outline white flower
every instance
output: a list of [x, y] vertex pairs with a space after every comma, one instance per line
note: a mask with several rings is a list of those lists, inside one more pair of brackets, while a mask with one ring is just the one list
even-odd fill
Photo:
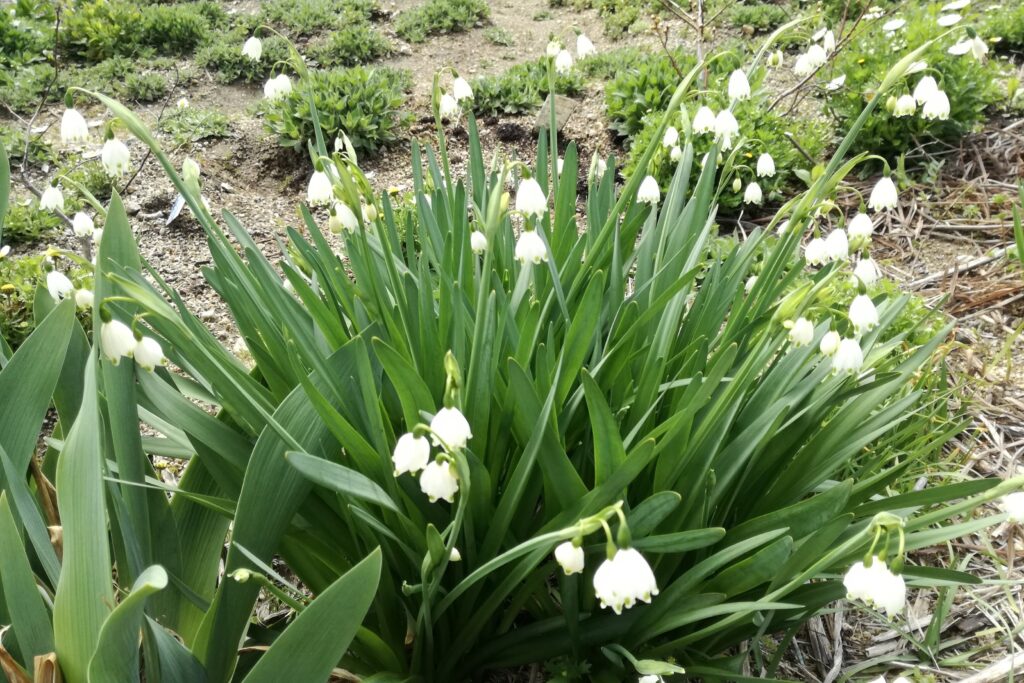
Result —
[[807, 346], [813, 341], [814, 333], [814, 326], [812, 322], [806, 318], [801, 317], [793, 322], [789, 330], [788, 337], [791, 344], [798, 347]]
[[101, 242], [104, 230], [100, 228], [93, 230], [91, 237], [93, 244], [98, 246]]
[[907, 23], [905, 19], [899, 18], [895, 18], [885, 23], [882, 27], [883, 31], [887, 33], [891, 33], [896, 31], [904, 27]]
[[831, 356], [836, 353], [842, 340], [838, 332], [831, 330], [824, 335], [819, 344], [819, 349], [822, 354], [826, 356]]
[[459, 484], [455, 468], [452, 463], [435, 460], [426, 465], [419, 479], [421, 491], [428, 496], [431, 503], [441, 499], [451, 503], [459, 488]]
[[76, 237], [82, 238], [91, 236], [95, 229], [94, 222], [88, 215], [83, 212], [77, 212], [73, 218], [72, 225], [73, 232]]
[[677, 146], [679, 139], [679, 132], [675, 127], [669, 126], [664, 133], [662, 141], [663, 146], [669, 148]]
[[363, 204], [361, 207], [361, 212], [364, 223], [372, 223], [378, 218], [378, 212], [374, 204]]
[[457, 547], [452, 547], [449, 558], [451, 562], [461, 562], [462, 558], [461, 554]]
[[136, 339], [132, 330], [125, 324], [117, 320], [111, 320], [102, 324], [100, 333], [101, 339], [101, 350], [106, 357], [113, 365], [117, 365], [122, 357], [132, 357], [136, 348]]
[[829, 29], [828, 30], [827, 26], [821, 28], [812, 35], [811, 40], [815, 42], [822, 40]]
[[602, 177], [606, 174], [607, 170], [607, 164], [606, 160], [602, 159], [598, 159], [596, 165], [596, 174], [598, 177]]
[[843, 373], [854, 374], [860, 371], [864, 361], [863, 353], [857, 340], [850, 338], [844, 338], [839, 344], [832, 361], [832, 368], [834, 373]]
[[752, 275], [745, 281], [744, 289], [745, 293], [750, 293], [756, 284], [757, 280], [758, 279], [756, 275]]
[[52, 270], [47, 273], [46, 278], [46, 286], [51, 297], [55, 300], [61, 300], [71, 294], [74, 288], [73, 284], [67, 276], [57, 270]]
[[950, 47], [947, 52], [953, 55], [963, 55], [969, 53], [978, 61], [984, 61], [989, 49], [987, 45], [980, 37], [976, 36], [973, 38], [968, 38], [961, 41]]
[[940, 27], [949, 27], [954, 25], [960, 22], [962, 18], [959, 14], [949, 14], [940, 16], [937, 22]]
[[836, 47], [836, 39], [833, 31], [829, 30], [824, 34], [822, 41], [822, 46], [827, 54], [833, 52]]
[[870, 195], [868, 203], [868, 207], [875, 211], [878, 211], [895, 208], [898, 203], [898, 194], [896, 186], [889, 176], [882, 176], [875, 185]]
[[285, 74], [281, 74], [268, 80], [264, 86], [264, 95], [266, 99], [273, 101], [288, 95], [292, 90], [292, 86], [290, 78]]
[[565, 541], [555, 548], [554, 555], [556, 560], [563, 570], [566, 575], [570, 575], [582, 572], [585, 564], [585, 554], [583, 548], [575, 545], [572, 541]]
[[333, 201], [333, 186], [329, 176], [324, 171], [314, 171], [308, 183], [307, 190], [307, 203], [312, 206], [327, 205]]
[[671, 148], [670, 153], [670, 160], [674, 162], [680, 161], [682, 157], [682, 150], [678, 145]]
[[577, 58], [582, 60], [596, 53], [596, 49], [593, 43], [586, 35], [581, 33], [577, 37], [576, 48]]
[[468, 82], [463, 77], [459, 76], [454, 79], [452, 86], [452, 93], [456, 101], [460, 102], [467, 99], [471, 100], [474, 96], [472, 88]]
[[841, 228], [838, 228], [829, 233], [825, 240], [825, 250], [828, 261], [844, 261], [848, 259], [849, 253], [849, 243], [846, 231]]
[[732, 144], [732, 137], [739, 133], [739, 124], [732, 112], [726, 109], [721, 111], [716, 115], [715, 122], [715, 130], [716, 138], [721, 142], [723, 151], [731, 148]]
[[55, 185], [48, 185], [43, 192], [39, 202], [39, 208], [44, 211], [49, 211], [53, 212], [57, 211], [64, 212], [64, 198], [60, 188]]
[[451, 94], [443, 93], [439, 103], [439, 113], [442, 119], [446, 119], [450, 120], [458, 118], [460, 109], [458, 102]]
[[799, 56], [794, 66], [794, 73], [801, 77], [807, 76], [814, 72], [826, 63], [828, 59], [828, 55], [823, 47], [816, 44], [811, 44], [808, 48], [807, 52]]
[[913, 92], [913, 97], [919, 105], [923, 105], [931, 96], [934, 93], [938, 91], [938, 85], [934, 78], [930, 76], [924, 76], [916, 85]]
[[602, 608], [612, 608], [616, 614], [621, 614], [623, 608], [629, 609], [639, 600], [650, 603], [652, 596], [659, 594], [654, 574], [645, 558], [634, 548], [619, 548], [611, 559], [605, 560], [598, 568], [594, 576], [593, 583], [595, 594], [599, 600]]
[[182, 176], [185, 181], [188, 182], [192, 181], [198, 183], [201, 174], [201, 170], [199, 164], [189, 156], [183, 161], [182, 168]]
[[637, 201], [643, 203], [654, 205], [658, 204], [660, 200], [660, 189], [656, 180], [648, 174], [643, 180], [640, 185], [637, 192]]
[[846, 74], [843, 74], [831, 80], [826, 84], [825, 89], [829, 91], [836, 91], [843, 87], [847, 79]]
[[256, 62], [260, 60], [262, 55], [262, 42], [257, 36], [250, 36], [244, 43], [242, 49], [242, 54], [252, 61]]
[[859, 248], [870, 241], [873, 233], [873, 223], [870, 217], [866, 214], [862, 212], [858, 212], [850, 221], [847, 227], [850, 245], [854, 248]]
[[556, 57], [562, 49], [560, 43], [556, 41], [550, 41], [546, 47], [546, 53], [548, 57]]
[[936, 90], [925, 102], [921, 114], [922, 118], [928, 120], [944, 120], [948, 119], [950, 112], [950, 103], [946, 94], [940, 90]]
[[772, 53], [769, 56], [767, 63], [769, 67], [780, 67], [784, 62], [784, 56], [781, 50], [777, 50]]
[[487, 239], [485, 234], [478, 230], [474, 230], [470, 236], [470, 240], [471, 250], [476, 254], [483, 254], [487, 248]]
[[189, 108], [189, 100], [184, 97], [178, 99], [176, 103], [176, 108], [179, 110], [183, 110]]
[[60, 131], [61, 141], [65, 144], [87, 142], [89, 135], [88, 125], [80, 112], [73, 108], [66, 108], [62, 116]]
[[913, 115], [916, 111], [916, 101], [912, 95], [908, 94], [902, 94], [896, 101], [893, 111], [893, 117], [900, 118]]
[[663, 679], [660, 676], [651, 674], [642, 676], [638, 679], [638, 683], [661, 683]]
[[548, 261], [548, 256], [547, 249], [544, 242], [536, 232], [531, 230], [529, 231], [523, 231], [520, 235], [515, 246], [515, 258], [522, 264], [529, 262], [535, 264]]
[[854, 270], [854, 277], [860, 282], [869, 287], [875, 284], [882, 276], [880, 270], [872, 258], [861, 258], [858, 262]]
[[751, 182], [745, 187], [743, 202], [746, 204], [756, 204], [760, 205], [763, 201], [763, 194], [761, 189], [757, 182]]
[[775, 175], [776, 169], [774, 161], [770, 154], [766, 153], [762, 153], [759, 157], [756, 164], [756, 175], [759, 177], [771, 177]]
[[556, 163], [556, 171], [560, 177], [563, 171], [564, 161], [562, 157], [558, 157]]
[[693, 129], [696, 134], [707, 134], [715, 131], [716, 127], [716, 116], [713, 110], [705, 105], [701, 105], [698, 109], [693, 119], [692, 125]]
[[820, 238], [812, 238], [806, 245], [804, 249], [804, 257], [808, 264], [815, 266], [824, 265], [828, 260], [826, 243], [824, 239]]
[[405, 433], [398, 439], [392, 456], [392, 461], [394, 465], [394, 477], [407, 472], [414, 474], [427, 466], [430, 456], [430, 444], [427, 438], [416, 436], [412, 433]]
[[748, 99], [751, 95], [751, 89], [746, 75], [742, 70], [738, 69], [731, 73], [728, 83], [728, 95], [731, 100], [743, 100]]
[[472, 435], [470, 425], [461, 411], [454, 407], [449, 408], [444, 407], [437, 412], [430, 423], [433, 444], [451, 450], [464, 448]]
[[927, 69], [928, 65], [926, 61], [922, 60], [916, 60], [909, 65], [906, 70], [905, 75], [910, 75], [921, 72]]
[[11, 249], [11, 245], [2, 245], [0, 248], [0, 259], [4, 258], [10, 253]]
[[849, 308], [848, 317], [857, 334], [861, 334], [874, 328], [879, 324], [879, 319], [877, 309], [869, 296], [862, 294], [855, 297]]
[[537, 181], [533, 178], [526, 178], [520, 182], [516, 195], [515, 206], [516, 210], [528, 216], [533, 216], [540, 219], [547, 211], [547, 201], [544, 192]]
[[971, 0], [955, 0], [943, 6], [940, 10], [941, 12], [956, 11], [963, 9], [969, 6]]
[[556, 56], [554, 65], [557, 73], [563, 74], [568, 72], [572, 69], [573, 63], [573, 59], [571, 53], [563, 49]]
[[158, 341], [150, 337], [144, 337], [136, 342], [134, 350], [134, 357], [137, 364], [147, 371], [153, 371], [156, 366], [161, 365], [166, 365], [168, 362]]
[[104, 169], [108, 176], [113, 177], [117, 177], [122, 175], [129, 169], [130, 163], [130, 153], [127, 147], [123, 142], [116, 138], [111, 138], [106, 140], [102, 148], [101, 155], [101, 162]]
[[849, 569], [844, 577], [844, 585], [847, 590], [847, 598], [851, 600], [860, 600], [885, 612], [890, 619], [901, 612], [906, 602], [906, 586], [903, 577], [895, 574], [876, 556], [872, 560], [870, 566], [865, 567], [863, 562], [857, 562]]
[[87, 289], [77, 289], [75, 292], [75, 299], [76, 307], [82, 309], [92, 309], [94, 302], [94, 296], [92, 291]]
[[999, 504], [1008, 516], [1008, 521], [1019, 524], [1024, 524], [1024, 492], [1013, 492], [1002, 497]]
[[334, 212], [329, 216], [328, 226], [331, 231], [336, 234], [344, 230], [351, 232], [355, 230], [358, 226], [358, 219], [356, 215], [348, 205], [339, 201], [334, 206]]

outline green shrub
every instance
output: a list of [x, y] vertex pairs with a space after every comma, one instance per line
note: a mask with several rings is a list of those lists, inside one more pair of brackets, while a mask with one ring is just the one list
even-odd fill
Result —
[[632, 47], [624, 47], [610, 50], [602, 50], [584, 60], [576, 61], [576, 68], [589, 78], [598, 78], [604, 80], [609, 80], [629, 69], [635, 69], [652, 58], [650, 50]]
[[167, 93], [169, 86], [163, 71], [156, 68], [161, 62], [154, 60], [132, 58], [124, 56], [114, 56], [96, 64], [66, 71], [62, 83], [63, 87], [75, 86], [90, 89], [108, 91], [120, 98], [140, 103], [152, 102], [163, 98]]
[[[33, 112], [38, 104], [47, 85], [52, 80], [54, 71], [52, 65], [41, 63], [35, 63], [24, 67], [8, 69], [0, 69], [0, 100], [17, 113], [28, 113]], [[56, 95], [52, 92], [51, 97]]]
[[136, 102], [152, 102], [162, 98], [167, 94], [169, 86], [166, 79], [162, 74], [153, 72], [133, 73], [127, 76], [122, 86], [115, 89], [121, 92], [121, 98]]
[[63, 19], [61, 44], [74, 55], [93, 62], [98, 62], [116, 55], [131, 53], [136, 43], [143, 14], [138, 5], [121, 0], [79, 0], [70, 6]]
[[[933, 75], [949, 99], [950, 113], [947, 120], [925, 120], [920, 115], [920, 108], [915, 115], [897, 118], [883, 109], [868, 121], [850, 152], [869, 151], [891, 159], [920, 143], [932, 140], [955, 140], [985, 120], [985, 109], [1002, 99], [998, 62], [992, 59], [980, 64], [970, 56], [950, 55], [946, 50], [963, 35], [954, 34], [930, 47], [921, 57], [928, 65], [927, 73], [908, 77], [904, 86], [891, 96], [910, 93], [922, 75]], [[833, 70], [825, 69], [821, 78], [828, 80], [841, 73], [847, 77], [843, 87], [827, 93], [827, 108], [847, 126], [857, 118], [868, 100], [874, 96], [888, 67], [896, 60], [894, 50], [912, 49], [945, 32], [937, 23], [939, 4], [917, 9], [910, 5], [902, 6], [898, 15], [908, 22], [894, 37], [880, 41], [877, 24], [868, 24], [839, 55]]]
[[262, 38], [263, 51], [261, 60], [255, 62], [244, 56], [241, 51], [243, 43], [251, 34], [247, 31], [233, 31], [221, 34], [210, 43], [200, 48], [196, 55], [197, 67], [215, 72], [216, 79], [224, 84], [241, 80], [250, 82], [267, 78], [277, 63], [287, 59], [289, 54], [286, 40], [278, 36], [271, 36]]
[[999, 6], [997, 11], [987, 12], [982, 27], [982, 33], [986, 38], [993, 40], [1000, 39], [994, 43], [995, 47], [1018, 51], [1024, 50], [1024, 6], [1018, 3], [1007, 6]]
[[0, 66], [6, 70], [42, 60], [44, 51], [53, 47], [53, 32], [47, 23], [19, 14], [15, 5], [11, 4], [0, 8]]
[[[478, 77], [472, 83], [474, 95], [472, 106], [475, 113], [479, 115], [518, 114], [532, 111], [539, 107], [548, 94], [548, 84], [547, 73], [544, 58], [539, 60], [515, 65], [499, 75]], [[568, 73], [556, 75], [555, 86], [557, 94], [574, 96], [582, 92], [584, 85], [583, 77], [576, 69]]]
[[139, 44], [150, 47], [163, 54], [190, 54], [204, 39], [210, 30], [210, 25], [207, 15], [191, 5], [182, 4], [172, 5], [149, 5], [143, 9], [137, 37]]
[[[20, 161], [26, 153], [26, 134], [24, 129], [0, 123], [0, 145], [9, 151], [9, 155], [12, 160]], [[32, 164], [37, 165], [54, 160], [55, 156], [51, 145], [39, 135], [31, 135], [28, 140], [27, 157]]]
[[354, 20], [320, 40], [310, 43], [307, 48], [308, 55], [324, 67], [349, 67], [371, 62], [389, 54], [392, 48], [390, 42], [366, 20]]
[[[644, 19], [656, 10], [658, 4], [649, 0], [571, 0], [571, 5], [577, 9], [596, 9], [604, 22], [604, 34], [614, 39], [622, 37], [625, 33], [639, 29], [644, 23]], [[567, 0], [549, 0], [552, 6], [562, 6], [567, 4]]]
[[310, 36], [324, 29], [342, 28], [354, 21], [367, 21], [376, 10], [376, 2], [371, 0], [271, 0], [261, 6], [261, 23], [267, 23], [283, 29], [291, 36]]
[[405, 103], [404, 87], [408, 84], [408, 76], [391, 69], [374, 69], [359, 66], [346, 69], [308, 72], [309, 81], [298, 82], [289, 95], [263, 104], [266, 129], [277, 135], [282, 145], [301, 148], [314, 137], [314, 128], [306, 92], [311, 86], [324, 135], [332, 140], [342, 132], [347, 134], [357, 152], [375, 154], [383, 148], [399, 141], [410, 120], [409, 115], [401, 110]]
[[13, 244], [34, 242], [48, 236], [62, 225], [61, 220], [56, 216], [48, 212], [40, 212], [37, 200], [33, 197], [23, 201], [13, 201], [9, 208], [7, 217], [3, 227], [3, 242]]
[[789, 13], [785, 7], [771, 3], [755, 2], [751, 4], [736, 4], [730, 13], [730, 20], [735, 27], [749, 27], [754, 30], [762, 32], [769, 31], [786, 22], [789, 18]]
[[477, 23], [486, 19], [489, 15], [489, 7], [486, 0], [426, 0], [423, 4], [399, 14], [395, 22], [395, 30], [398, 35], [409, 42], [423, 42], [428, 36], [466, 31], [474, 27]]
[[176, 145], [181, 146], [208, 138], [228, 136], [230, 129], [230, 119], [222, 113], [215, 110], [206, 110], [190, 106], [182, 109], [177, 109], [164, 117], [159, 123], [158, 129], [170, 135]]
[[[46, 252], [32, 255], [0, 258], [0, 338], [12, 348], [16, 350], [36, 327], [34, 307], [38, 288], [42, 288], [39, 295], [49, 300], [49, 295], [45, 288], [45, 275], [43, 271], [43, 265], [47, 258]], [[92, 287], [92, 277], [90, 272], [74, 264], [65, 261], [63, 270], [76, 286], [88, 289]], [[89, 312], [79, 312], [79, 320], [87, 325], [90, 318]]]
[[497, 26], [492, 26], [485, 29], [483, 33], [485, 38], [490, 42], [495, 45], [508, 47], [514, 45], [514, 37], [507, 29]]

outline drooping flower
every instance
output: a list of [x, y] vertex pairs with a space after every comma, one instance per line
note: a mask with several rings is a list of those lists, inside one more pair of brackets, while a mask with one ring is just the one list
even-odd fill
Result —
[[861, 258], [854, 269], [854, 277], [867, 287], [873, 286], [882, 276], [881, 272], [874, 260], [870, 258]]
[[576, 47], [577, 59], [584, 59], [596, 53], [596, 49], [592, 41], [584, 34], [580, 33], [577, 37]]
[[660, 203], [660, 188], [657, 182], [652, 176], [649, 175], [644, 178], [639, 187], [637, 193], [637, 202], [646, 203], [653, 205]]
[[557, 41], [552, 40], [547, 44], [546, 49], [546, 55], [549, 57], [556, 57], [562, 49], [561, 44]]
[[457, 102], [461, 102], [464, 100], [472, 100], [474, 96], [472, 88], [468, 81], [462, 77], [460, 75], [454, 79], [452, 86], [452, 93], [454, 98]]
[[448, 93], [443, 93], [440, 99], [439, 106], [439, 113], [442, 119], [451, 120], [458, 118], [460, 110], [459, 104], [455, 97]]
[[183, 110], [189, 108], [189, 101], [186, 97], [182, 97], [177, 100], [176, 105], [177, 110]]
[[451, 450], [464, 448], [472, 435], [470, 425], [461, 411], [454, 407], [443, 407], [435, 414], [430, 423], [433, 444]]
[[522, 264], [530, 263], [535, 264], [548, 261], [548, 254], [546, 246], [544, 242], [534, 229], [529, 231], [523, 231], [520, 235], [515, 246], [515, 258]]
[[422, 492], [427, 495], [430, 502], [435, 502], [440, 499], [452, 503], [459, 488], [459, 482], [454, 464], [446, 461], [435, 460], [427, 464], [419, 478], [420, 487]]
[[715, 118], [715, 131], [716, 137], [721, 143], [723, 151], [731, 148], [732, 144], [732, 138], [739, 133], [739, 124], [732, 112], [727, 109], [719, 112]]
[[918, 82], [913, 91], [913, 96], [915, 100], [919, 105], [923, 105], [934, 93], [938, 91], [938, 85], [934, 78], [926, 75]]
[[727, 87], [728, 95], [731, 100], [743, 100], [748, 99], [751, 95], [751, 90], [749, 82], [745, 73], [740, 69], [736, 69], [731, 73]]
[[77, 212], [72, 220], [72, 229], [75, 236], [81, 238], [90, 237], [95, 230], [95, 226], [93, 220], [88, 215], [83, 212]]
[[850, 246], [854, 249], [858, 249], [871, 241], [874, 227], [871, 219], [866, 213], [858, 212], [850, 221], [847, 226]]
[[292, 89], [291, 81], [288, 75], [284, 74], [281, 74], [268, 80], [264, 86], [264, 95], [266, 99], [273, 101], [286, 96], [291, 93]]
[[253, 62], [257, 62], [261, 59], [262, 53], [262, 42], [257, 36], [250, 36], [244, 43], [242, 49], [242, 54]]
[[819, 344], [819, 349], [822, 354], [826, 356], [831, 356], [836, 353], [841, 343], [842, 339], [838, 332], [831, 330], [822, 337], [822, 338]]
[[943, 15], [938, 18], [937, 22], [940, 27], [949, 27], [954, 25], [960, 22], [962, 18], [960, 14], [946, 14], [948, 15]]
[[378, 212], [376, 206], [371, 203], [361, 205], [361, 212], [364, 223], [371, 223], [375, 222], [378, 216]]
[[921, 114], [922, 118], [928, 120], [944, 120], [948, 119], [950, 112], [950, 102], [945, 92], [937, 89], [924, 103]]
[[414, 474], [427, 466], [430, 456], [430, 444], [427, 438], [409, 433], [405, 433], [398, 439], [392, 457], [394, 468], [394, 476], [399, 476], [406, 472]]
[[573, 574], [582, 572], [585, 565], [585, 554], [583, 548], [574, 544], [572, 541], [565, 541], [555, 548], [554, 555], [556, 560], [567, 576]]
[[83, 310], [92, 308], [94, 303], [94, 296], [92, 291], [84, 288], [75, 290], [75, 299], [76, 307]]
[[824, 265], [827, 261], [827, 248], [825, 244], [825, 240], [821, 238], [812, 238], [806, 245], [804, 249], [804, 257], [808, 264], [815, 266]]
[[56, 212], [57, 211], [64, 212], [64, 198], [62, 192], [58, 186], [50, 184], [45, 188], [39, 201], [39, 208], [44, 211]]
[[692, 123], [693, 129], [696, 134], [705, 134], [714, 132], [716, 129], [716, 116], [713, 110], [705, 105], [701, 105], [698, 109], [693, 119]]
[[123, 142], [116, 138], [111, 138], [106, 140], [102, 148], [101, 155], [101, 162], [104, 169], [108, 176], [113, 177], [118, 177], [122, 175], [129, 169], [130, 163], [130, 153], [128, 148]]
[[776, 167], [772, 157], [768, 152], [760, 154], [756, 164], [756, 175], [759, 177], [773, 177], [776, 172]]
[[833, 30], [827, 30], [822, 39], [822, 46], [826, 53], [829, 54], [836, 50], [836, 39]]
[[893, 111], [893, 117], [900, 118], [913, 115], [916, 111], [917, 102], [911, 94], [903, 94], [897, 98]]
[[117, 365], [122, 357], [133, 357], [136, 347], [136, 338], [130, 327], [117, 320], [110, 320], [102, 324], [100, 332], [101, 340], [101, 349], [104, 355], [113, 365]]
[[976, 36], [962, 40], [950, 47], [947, 51], [949, 54], [958, 56], [970, 53], [977, 61], [984, 61], [989, 50], [988, 45], [980, 37]]
[[840, 227], [831, 231], [825, 240], [826, 257], [830, 261], [844, 261], [848, 259], [849, 253], [849, 243], [846, 231]]
[[66, 108], [62, 116], [60, 129], [61, 143], [68, 144], [87, 142], [89, 134], [88, 124], [80, 112], [73, 108]]
[[470, 236], [470, 242], [471, 250], [476, 254], [483, 254], [487, 248], [487, 239], [485, 234], [478, 230], [474, 230]]
[[828, 61], [828, 55], [823, 47], [817, 44], [813, 44], [808, 47], [807, 51], [799, 56], [794, 66], [794, 73], [798, 76], [805, 77], [813, 73]]
[[458, 562], [462, 561], [462, 557], [460, 552], [457, 547], [453, 547], [450, 553], [449, 558], [451, 562]]
[[678, 145], [679, 137], [679, 132], [675, 127], [669, 126], [666, 130], [663, 136], [662, 143], [664, 147], [670, 148]]
[[857, 340], [850, 338], [844, 338], [839, 344], [832, 360], [832, 368], [834, 373], [854, 374], [860, 371], [864, 361], [863, 353]]
[[1020, 524], [1024, 524], [1024, 492], [1018, 491], [1003, 496], [1000, 501], [1000, 505], [1007, 514], [1009, 522]]
[[866, 568], [862, 562], [857, 562], [849, 569], [844, 577], [844, 585], [847, 590], [847, 598], [853, 600], [860, 600], [886, 613], [890, 619], [901, 612], [906, 602], [906, 586], [903, 577], [894, 573], [876, 556]]
[[896, 186], [889, 176], [884, 176], [877, 181], [871, 192], [868, 203], [868, 207], [875, 211], [885, 210], [895, 208], [898, 203], [898, 194]]
[[763, 193], [758, 183], [752, 181], [745, 187], [743, 202], [746, 204], [755, 204], [760, 205], [763, 201]]
[[905, 19], [899, 18], [895, 18], [885, 23], [882, 27], [883, 31], [887, 33], [891, 33], [896, 31], [904, 27], [907, 23]]
[[879, 321], [878, 311], [869, 296], [862, 294], [854, 298], [849, 308], [848, 317], [857, 334], [861, 334], [872, 329], [878, 325]]
[[670, 160], [674, 162], [680, 161], [682, 157], [682, 149], [678, 145], [671, 147], [670, 154]]
[[159, 342], [155, 339], [150, 337], [144, 337], [136, 342], [134, 350], [134, 357], [137, 364], [144, 369], [148, 371], [153, 371], [157, 365], [167, 365], [168, 361]]
[[908, 76], [913, 74], [922, 72], [928, 68], [927, 62], [923, 60], [916, 60], [909, 65], [906, 70], [904, 74]]
[[658, 594], [656, 579], [646, 559], [634, 548], [619, 548], [613, 557], [604, 561], [595, 572], [593, 583], [595, 594], [603, 608], [610, 608], [617, 614], [621, 614], [622, 610], [631, 608], [639, 600], [650, 604], [652, 597]]
[[547, 211], [547, 201], [544, 192], [537, 181], [531, 177], [521, 181], [517, 190], [515, 204], [516, 210], [527, 216], [542, 217]]
[[330, 215], [328, 223], [328, 227], [333, 233], [337, 234], [344, 230], [351, 232], [357, 229], [358, 225], [358, 219], [356, 215], [348, 205], [342, 202], [336, 202], [333, 211]]
[[831, 92], [836, 91], [843, 87], [845, 83], [847, 78], [846, 74], [841, 74], [841, 75], [831, 80], [826, 84], [825, 89]]
[[767, 62], [768, 66], [775, 68], [782, 66], [784, 62], [784, 56], [781, 50], [776, 50], [769, 55]]
[[56, 270], [51, 270], [46, 275], [46, 286], [49, 293], [52, 298], [57, 301], [62, 300], [74, 291], [73, 283], [66, 275]]
[[96, 228], [91, 234], [91, 239], [94, 245], [98, 247], [102, 239], [104, 231], [102, 228]]
[[792, 323], [788, 335], [789, 342], [793, 345], [799, 347], [807, 346], [813, 341], [814, 333], [814, 326], [812, 322], [806, 318], [801, 317]]
[[571, 53], [564, 49], [559, 51], [559, 52], [555, 58], [555, 71], [560, 74], [568, 73], [573, 68], [573, 59]]
[[307, 203], [312, 206], [317, 206], [328, 205], [334, 201], [333, 190], [333, 185], [329, 176], [323, 171], [315, 170], [311, 176], [307, 188]]

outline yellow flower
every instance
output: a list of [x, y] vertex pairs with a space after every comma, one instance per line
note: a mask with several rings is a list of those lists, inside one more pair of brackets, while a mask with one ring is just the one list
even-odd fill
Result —
[[5, 284], [1, 286], [0, 287], [0, 291], [7, 292], [12, 292], [16, 290], [16, 287], [12, 284]]

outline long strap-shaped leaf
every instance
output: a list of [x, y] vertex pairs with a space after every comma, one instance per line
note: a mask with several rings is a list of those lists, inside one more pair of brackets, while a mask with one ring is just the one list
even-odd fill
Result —
[[166, 571], [158, 565], [153, 565], [144, 570], [135, 582], [131, 591], [110, 614], [104, 623], [100, 632], [96, 650], [89, 664], [89, 683], [104, 683], [108, 681], [130, 682], [139, 680], [139, 639], [144, 617], [144, 609], [148, 596], [167, 587], [168, 579]]

